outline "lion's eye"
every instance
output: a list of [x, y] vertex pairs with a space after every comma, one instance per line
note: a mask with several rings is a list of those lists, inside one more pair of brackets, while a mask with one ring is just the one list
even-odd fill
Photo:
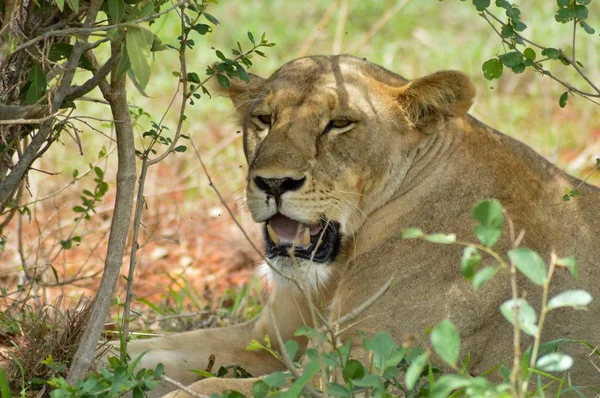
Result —
[[330, 123], [331, 127], [337, 128], [341, 128], [349, 126], [349, 125], [353, 123], [349, 120], [341, 119], [337, 119], [339, 120], [332, 120]]
[[263, 114], [265, 115], [260, 115], [256, 116], [256, 119], [261, 123], [264, 125], [269, 126], [271, 123], [271, 115]]
[[334, 119], [329, 122], [325, 130], [325, 134], [326, 133], [331, 130], [334, 129], [338, 132], [345, 132], [353, 128], [355, 122], [352, 121], [347, 119]]

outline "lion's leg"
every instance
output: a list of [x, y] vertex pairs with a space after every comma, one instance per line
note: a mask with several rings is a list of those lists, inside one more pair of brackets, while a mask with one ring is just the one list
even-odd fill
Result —
[[[210, 379], [202, 380], [192, 384], [186, 387], [187, 390], [192, 392], [197, 395], [209, 396], [213, 393], [221, 393], [232, 390], [242, 393], [246, 397], [252, 397], [252, 385], [262, 378], [231, 379], [211, 378]], [[175, 390], [163, 396], [162, 398], [191, 398], [194, 396], [182, 390]]]
[[[148, 350], [137, 367], [154, 369], [159, 362], [164, 365], [166, 375], [186, 386], [199, 380], [199, 376], [188, 370], [205, 370], [211, 355], [215, 355], [214, 371], [225, 365], [238, 364], [254, 376], [265, 375], [284, 368], [283, 364], [266, 351], [247, 351], [246, 348], [252, 339], [262, 342], [267, 334], [274, 349], [279, 350], [272, 319], [276, 320], [277, 327], [284, 341], [291, 340], [296, 329], [310, 319], [307, 315], [307, 307], [300, 298], [292, 295], [288, 290], [280, 294], [274, 291], [267, 304], [259, 316], [250, 322], [226, 328], [206, 329], [169, 335], [163, 337], [145, 340], [133, 340], [128, 345], [128, 354], [133, 358]], [[175, 387], [163, 384], [157, 392], [152, 391], [152, 396], [158, 396], [174, 389]], [[302, 353], [305, 341], [299, 341]]]

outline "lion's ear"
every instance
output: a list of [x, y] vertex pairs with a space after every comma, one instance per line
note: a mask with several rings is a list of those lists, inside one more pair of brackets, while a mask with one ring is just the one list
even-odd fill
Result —
[[220, 83], [216, 82], [216, 77], [213, 85], [213, 89], [217, 94], [230, 96], [229, 97], [241, 117], [245, 115], [248, 107], [258, 95], [259, 96], [264, 89], [265, 85], [265, 79], [253, 74], [248, 74], [249, 81], [247, 82], [237, 77], [232, 78], [228, 78], [229, 84], [228, 88], [223, 87]]
[[440, 71], [424, 77], [417, 79], [398, 89], [397, 98], [411, 122], [415, 125], [426, 123], [432, 119], [437, 119], [441, 116], [450, 117], [461, 117], [467, 112], [472, 104], [475, 93], [475, 86], [465, 74], [455, 71]]

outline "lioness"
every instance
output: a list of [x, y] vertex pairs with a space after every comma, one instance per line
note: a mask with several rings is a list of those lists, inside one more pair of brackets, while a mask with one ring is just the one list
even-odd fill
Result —
[[[244, 350], [252, 338], [262, 341], [266, 334], [278, 348], [273, 319], [284, 341], [294, 338], [293, 333], [301, 324], [313, 325], [306, 296], [332, 323], [360, 306], [391, 279], [389, 290], [344, 329], [343, 340], [360, 330], [370, 334], [385, 330], [399, 343], [408, 335], [424, 336], [426, 329], [447, 318], [457, 326], [462, 338], [461, 357], [470, 354], [469, 373], [478, 375], [504, 360], [510, 366], [513, 349], [512, 326], [500, 315], [499, 306], [510, 297], [509, 272], [503, 271], [478, 292], [460, 274], [461, 247], [400, 238], [402, 229], [415, 226], [427, 232], [453, 232], [463, 241], [475, 241], [470, 210], [479, 199], [498, 198], [515, 224], [516, 231], [525, 233], [521, 246], [533, 249], [549, 260], [552, 250], [560, 256], [576, 255], [581, 275], [576, 283], [566, 271], [557, 271], [550, 293], [581, 287], [600, 299], [600, 189], [587, 184], [579, 186], [580, 196], [565, 203], [561, 198], [566, 187], [576, 187], [582, 182], [562, 172], [525, 145], [490, 128], [467, 114], [475, 96], [474, 86], [464, 74], [454, 71], [438, 72], [410, 82], [370, 62], [350, 56], [315, 56], [290, 61], [266, 80], [251, 74], [249, 84], [233, 79], [227, 92], [241, 117], [244, 150], [249, 165], [246, 194], [248, 207], [255, 221], [264, 225], [265, 254], [275, 269], [264, 269], [272, 288], [268, 302], [257, 319], [232, 327], [188, 332], [155, 339], [133, 341], [128, 345], [131, 356], [149, 350], [140, 366], [151, 367], [162, 361], [168, 375], [202, 394], [231, 389], [248, 393], [254, 380], [210, 379], [201, 381], [188, 369], [204, 369], [211, 354], [216, 356], [215, 368], [236, 362], [256, 377], [285, 367], [268, 353]], [[593, 301], [587, 312], [561, 309], [549, 313], [543, 336], [544, 341], [564, 337], [600, 344], [600, 305]], [[559, 348], [574, 357], [573, 383], [600, 387], [600, 377], [581, 345], [567, 344]], [[537, 311], [540, 307], [541, 289], [520, 278], [520, 288]], [[504, 254], [510, 245], [506, 230], [496, 250]], [[291, 278], [299, 282], [308, 294], [302, 296]], [[355, 356], [363, 355], [358, 344], [354, 349]], [[492, 258], [485, 258], [483, 266], [493, 264]], [[173, 388], [165, 385], [161, 393]]]

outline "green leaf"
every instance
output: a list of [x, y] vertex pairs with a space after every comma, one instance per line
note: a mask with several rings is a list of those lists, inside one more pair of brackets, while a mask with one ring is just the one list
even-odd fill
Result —
[[62, 13], [64, 10], [64, 1], [66, 0], [55, 0], [55, 1], [57, 5], [57, 6]]
[[43, 97], [46, 91], [47, 83], [45, 75], [41, 67], [38, 63], [34, 63], [28, 73], [28, 82], [30, 83], [25, 97], [25, 103], [29, 105], [36, 103], [39, 99]]
[[534, 50], [533, 49], [528, 47], [528, 48], [525, 49], [523, 53], [525, 57], [525, 58], [533, 60], [536, 58], [536, 54]]
[[512, 72], [517, 74], [522, 73], [525, 69], [526, 66], [525, 63], [523, 63], [518, 65], [517, 65], [511, 68]]
[[203, 14], [207, 20], [216, 25], [220, 24], [220, 23], [217, 18], [216, 18], [212, 15], [208, 13], [204, 12]]
[[578, 4], [585, 5], [589, 5], [591, 1], [592, 0], [576, 0], [577, 5]]
[[301, 392], [304, 387], [320, 369], [318, 361], [312, 361], [304, 367], [304, 371], [300, 377], [294, 381], [292, 385], [283, 395], [284, 398], [294, 398], [299, 397]]
[[126, 37], [126, 48], [133, 73], [142, 90], [144, 90], [149, 81], [150, 73], [150, 65], [149, 61], [150, 57], [150, 50], [153, 44], [154, 36], [149, 30], [135, 26], [129, 26]]
[[427, 241], [434, 242], [432, 243], [449, 244], [454, 243], [456, 240], [456, 235], [454, 234], [447, 234], [435, 233], [437, 234], [432, 234], [426, 235], [422, 238]]
[[542, 55], [543, 55], [551, 59], [558, 59], [560, 56], [560, 52], [558, 49], [552, 48], [546, 48], [542, 50]]
[[560, 8], [555, 15], [555, 19], [557, 22], [566, 23], [576, 18], [576, 14], [574, 9], [568, 8]]
[[239, 77], [239, 78], [247, 83], [249, 83], [249, 76], [245, 69], [240, 65], [236, 65], [236, 71]]
[[79, 0], [67, 0], [68, 2], [68, 3], [74, 12], [77, 13], [79, 12]]
[[296, 357], [298, 350], [299, 347], [297, 342], [294, 340], [289, 340], [284, 343], [284, 345], [286, 352], [291, 360], [293, 361]]
[[527, 334], [533, 336], [537, 333], [538, 329], [536, 324], [537, 316], [534, 309], [523, 299], [517, 299], [515, 300], [511, 299], [502, 304], [500, 308], [502, 314], [511, 324], [515, 325], [515, 309], [518, 310], [518, 314], [517, 318], [520, 329]]
[[411, 364], [407, 370], [405, 376], [405, 383], [408, 390], [413, 390], [423, 371], [426, 365], [428, 360], [428, 356], [426, 352], [424, 352], [417, 357]]
[[587, 19], [588, 15], [588, 10], [586, 6], [582, 5], [576, 5], [574, 9], [575, 17], [578, 19], [582, 20]]
[[211, 378], [216, 376], [206, 370], [198, 369], [189, 369], [188, 371], [201, 376], [205, 378]]
[[333, 382], [331, 382], [327, 387], [327, 394], [330, 396], [342, 398], [348, 398], [352, 397], [352, 395], [347, 388], [337, 383]]
[[508, 24], [505, 24], [501, 29], [501, 37], [504, 38], [508, 38], [514, 35], [514, 30], [512, 26]]
[[515, 23], [514, 29], [519, 32], [521, 32], [527, 29], [527, 25], [524, 23], [520, 21], [519, 21]]
[[129, 58], [127, 48], [127, 46], [124, 42], [123, 47], [124, 47], [121, 53], [121, 57], [118, 64], [116, 72], [116, 77], [118, 78], [122, 76], [124, 74], [131, 68], [131, 64]]
[[471, 384], [471, 380], [461, 375], [445, 375], [436, 380], [434, 385], [430, 397], [433, 398], [445, 398], [449, 397], [452, 392], [457, 389], [469, 386]]
[[175, 153], [176, 152], [184, 152], [188, 149], [187, 148], [185, 145], [181, 145], [174, 148]]
[[472, 279], [472, 284], [474, 289], [477, 290], [485, 286], [487, 283], [500, 269], [498, 266], [490, 266], [482, 269], [475, 274]]
[[402, 238], [405, 239], [421, 238], [425, 235], [420, 229], [416, 228], [407, 228], [402, 231]]
[[274, 372], [264, 378], [264, 382], [270, 387], [275, 388], [283, 387], [287, 384], [287, 380], [290, 376], [290, 374], [286, 372]]
[[473, 0], [473, 5], [476, 7], [477, 11], [483, 11], [490, 6], [491, 0]]
[[187, 80], [190, 82], [198, 84], [200, 83], [200, 79], [199, 75], [195, 72], [190, 72], [188, 73], [187, 74]]
[[482, 64], [482, 69], [484, 76], [487, 80], [491, 80], [501, 78], [503, 71], [503, 66], [501, 61], [497, 58], [493, 58], [488, 60]]
[[592, 300], [591, 294], [584, 290], [569, 290], [561, 293], [552, 298], [548, 303], [547, 307], [549, 310], [552, 309], [562, 307], [571, 307], [577, 309], [586, 309], [586, 307]]
[[570, 257], [560, 258], [556, 261], [556, 265], [560, 266], [567, 267], [575, 280], [577, 280], [579, 275], [579, 271], [577, 266], [576, 264], [576, 260], [574, 256], [568, 256]]
[[230, 83], [229, 79], [225, 76], [221, 74], [217, 74], [217, 79], [219, 83], [222, 87], [227, 89], [230, 87]]
[[462, 274], [467, 280], [471, 280], [475, 274], [475, 270], [480, 263], [482, 258], [477, 249], [473, 247], [465, 247], [463, 251], [463, 255], [461, 261], [461, 270]]
[[566, 91], [560, 96], [559, 101], [559, 105], [562, 109], [563, 108], [565, 107], [567, 103], [568, 97], [569, 92], [567, 91]]
[[495, 5], [498, 7], [502, 8], [507, 9], [507, 10], [511, 8], [511, 5], [509, 1], [505, 0], [496, 0]]
[[111, 19], [112, 23], [119, 23], [122, 19], [125, 14], [125, 4], [123, 0], [108, 0], [108, 5], [109, 15]]
[[529, 280], [538, 285], [543, 285], [547, 276], [547, 268], [542, 258], [533, 250], [525, 248], [516, 248], [508, 251], [508, 255], [510, 259], [515, 265]]
[[499, 57], [503, 64], [507, 67], [512, 68], [523, 63], [523, 54], [517, 51], [513, 51], [503, 54], [499, 55]]
[[365, 348], [366, 348], [374, 353], [373, 359], [373, 363], [376, 368], [383, 371], [386, 367], [386, 362], [390, 355], [394, 351], [398, 349], [392, 338], [388, 333], [383, 332], [379, 332], [371, 339], [365, 339], [364, 344]]
[[12, 394], [5, 374], [3, 370], [0, 369], [0, 396], [3, 398], [12, 398]]
[[473, 220], [479, 221], [479, 225], [475, 226], [475, 233], [480, 242], [485, 246], [490, 247], [494, 245], [500, 237], [504, 223], [504, 216], [502, 212], [502, 207], [498, 201], [494, 199], [487, 200], [482, 200], [475, 205], [472, 215]]
[[573, 359], [569, 356], [565, 354], [554, 352], [541, 357], [537, 360], [536, 364], [536, 368], [543, 371], [550, 372], [563, 372], [571, 368], [573, 364]]
[[367, 374], [365, 377], [359, 380], [356, 380], [352, 383], [356, 386], [361, 387], [371, 387], [379, 390], [383, 390], [383, 383], [381, 379], [381, 378], [374, 374]]
[[256, 398], [262, 398], [266, 397], [269, 391], [269, 386], [262, 380], [258, 380], [257, 382], [253, 384], [252, 389], [252, 396]]
[[212, 31], [212, 27], [209, 26], [211, 25], [203, 24], [197, 24], [193, 26], [193, 30], [194, 30], [201, 35], [205, 35], [207, 33]]
[[451, 365], [456, 365], [459, 358], [460, 346], [460, 337], [457, 330], [450, 320], [444, 320], [434, 327], [431, 333], [431, 342], [435, 351], [443, 361]]
[[347, 362], [343, 369], [342, 373], [344, 381], [348, 382], [352, 380], [358, 379], [362, 379], [364, 377], [365, 373], [364, 367], [360, 361], [352, 359], [347, 361]]

